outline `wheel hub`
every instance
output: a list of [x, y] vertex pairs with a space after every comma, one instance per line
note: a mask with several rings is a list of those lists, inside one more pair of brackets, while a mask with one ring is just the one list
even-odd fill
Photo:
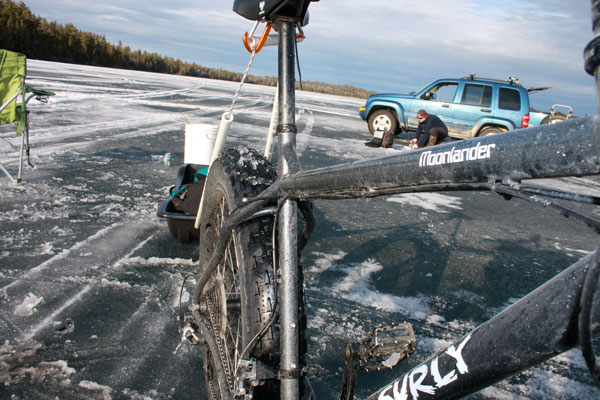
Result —
[[374, 121], [374, 125], [377, 131], [378, 130], [389, 130], [391, 127], [391, 122], [389, 118], [385, 116], [382, 115], [377, 117]]

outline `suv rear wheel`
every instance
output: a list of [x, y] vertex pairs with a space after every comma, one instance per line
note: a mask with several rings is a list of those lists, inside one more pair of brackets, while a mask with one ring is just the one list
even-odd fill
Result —
[[504, 132], [507, 130], [500, 128], [502, 127], [494, 126], [487, 126], [483, 128], [482, 128], [477, 136], [481, 137], [500, 133]]
[[371, 134], [373, 134], [377, 130], [392, 131], [390, 132], [396, 133], [398, 125], [397, 119], [392, 111], [385, 109], [381, 109], [374, 112], [369, 116], [368, 121], [368, 127]]

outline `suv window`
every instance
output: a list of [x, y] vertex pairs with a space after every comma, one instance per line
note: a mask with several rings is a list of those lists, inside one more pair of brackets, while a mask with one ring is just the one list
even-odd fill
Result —
[[446, 102], [453, 102], [455, 97], [456, 92], [458, 87], [458, 83], [452, 82], [445, 82], [437, 85], [428, 90], [425, 94], [421, 96], [421, 99], [428, 100], [432, 99], [437, 101]]
[[498, 107], [501, 109], [512, 110], [517, 111], [521, 109], [521, 103], [520, 94], [518, 90], [511, 89], [505, 88], [500, 88], [499, 93], [499, 100]]
[[476, 105], [478, 106], [489, 107], [491, 106], [492, 88], [491, 86], [475, 84], [466, 84], [463, 93], [461, 104]]

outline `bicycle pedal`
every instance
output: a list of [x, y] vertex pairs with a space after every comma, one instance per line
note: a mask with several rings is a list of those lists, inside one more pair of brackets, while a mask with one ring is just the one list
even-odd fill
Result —
[[372, 329], [369, 335], [363, 339], [358, 344], [359, 360], [359, 364], [363, 370], [367, 371], [378, 370], [385, 368], [392, 368], [398, 364], [398, 362], [410, 355], [416, 348], [416, 339], [411, 323], [402, 323], [402, 324], [387, 326], [380, 326]]
[[381, 326], [371, 329], [370, 334], [358, 343], [346, 343], [344, 368], [342, 384], [342, 388], [338, 400], [354, 400], [354, 390], [357, 378], [358, 366], [368, 372], [374, 370], [380, 370], [386, 368], [392, 368], [400, 361], [411, 354], [416, 348], [416, 339], [411, 323], [402, 323], [402, 324], [387, 326]]
[[[193, 322], [193, 318], [190, 314], [186, 314], [184, 320], [184, 326], [178, 331], [181, 335], [181, 343], [186, 342], [193, 345], [204, 344], [205, 342], [204, 338], [198, 333]], [[176, 347], [179, 348], [180, 346]]]

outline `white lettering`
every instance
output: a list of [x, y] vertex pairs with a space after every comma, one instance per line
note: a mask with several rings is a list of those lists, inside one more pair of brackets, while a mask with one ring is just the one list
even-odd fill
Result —
[[443, 153], [444, 155], [444, 159], [443, 164], [452, 162], [451, 157], [451, 151], [447, 151]]
[[[399, 391], [400, 379], [394, 381], [384, 388], [378, 395], [378, 400], [408, 400], [408, 389], [413, 399], [418, 399], [419, 392], [434, 395], [436, 390], [457, 380], [458, 376], [455, 369], [452, 370], [442, 377], [439, 371], [438, 361], [439, 357], [435, 357], [431, 362], [430, 369], [425, 364], [418, 366], [405, 375], [402, 380], [402, 384]], [[456, 367], [460, 374], [468, 373], [468, 368], [462, 356], [462, 351], [471, 338], [471, 333], [456, 347], [453, 345], [447, 348], [445, 353], [456, 361]], [[436, 386], [424, 385], [423, 383], [429, 372], [430, 371]]]
[[478, 148], [477, 158], [480, 159], [484, 159], [486, 158], [487, 150], [488, 145], [484, 145]]
[[435, 382], [438, 389], [456, 380], [458, 376], [457, 377], [456, 373], [454, 369], [443, 377], [441, 377], [438, 366], [438, 357], [435, 357], [431, 364], [431, 372]]
[[419, 159], [419, 167], [423, 167], [448, 164], [469, 161], [481, 160], [491, 158], [491, 149], [496, 148], [496, 144], [482, 145], [479, 141], [476, 145], [465, 149], [456, 150], [456, 146], [452, 147], [452, 149], [444, 152], [434, 153], [430, 150], [422, 152]]
[[452, 151], [453, 155], [452, 160], [452, 162], [459, 162], [463, 161], [462, 157], [461, 156], [461, 152], [459, 151], [455, 152], [455, 147], [453, 147], [451, 151]]
[[[418, 398], [418, 391], [430, 394], [435, 394], [435, 387], [428, 385], [422, 385], [423, 380], [425, 379], [427, 375], [428, 369], [426, 365], [422, 365], [414, 369], [409, 373], [410, 392], [414, 400]], [[417, 381], [414, 379], [417, 374], [419, 374]]]
[[445, 353], [454, 358], [457, 362], [457, 368], [460, 373], [464, 374], [468, 372], [468, 367], [464, 361], [462, 357], [462, 351], [464, 347], [470, 339], [471, 335], [470, 333], [459, 345], [457, 349], [454, 348], [454, 346], [450, 346]]
[[[407, 400], [408, 398], [407, 389], [408, 375], [405, 375], [402, 381], [402, 386], [400, 391], [398, 391], [398, 387], [400, 383], [399, 379], [393, 382], [382, 390], [378, 396], [378, 400]], [[387, 394], [391, 388], [392, 390], [393, 397]]]
[[426, 151], [422, 153], [421, 154], [419, 162], [419, 166], [421, 167], [426, 165], [426, 161], [429, 154], [431, 154], [431, 151]]
[[407, 387], [408, 379], [408, 375], [405, 375], [402, 384], [401, 390], [398, 394], [397, 387], [399, 381], [400, 380], [396, 381], [396, 385], [394, 387], [394, 398], [397, 400], [407, 400], [408, 398]]
[[394, 400], [394, 397], [387, 395], [386, 393], [392, 388], [393, 384], [391, 384], [386, 387], [379, 393], [378, 400]]
[[469, 149], [469, 161], [476, 160], [477, 158], [477, 151], [479, 146], [479, 142], [476, 147], [473, 147]]

